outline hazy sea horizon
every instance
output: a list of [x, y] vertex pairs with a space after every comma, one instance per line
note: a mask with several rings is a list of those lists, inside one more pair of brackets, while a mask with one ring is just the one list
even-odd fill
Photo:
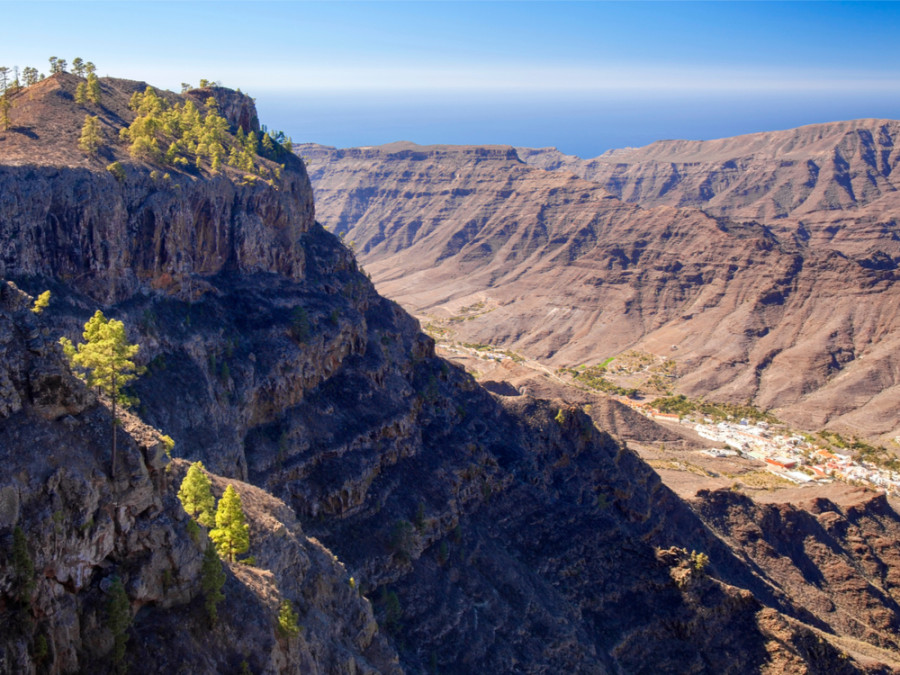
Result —
[[900, 119], [900, 91], [890, 96], [840, 96], [833, 94], [768, 94], [668, 96], [626, 95], [587, 97], [583, 95], [545, 94], [492, 95], [488, 93], [450, 93], [423, 95], [363, 92], [355, 93], [312, 92], [303, 94], [276, 92], [255, 92], [260, 120], [271, 129], [282, 129], [298, 143], [312, 142], [339, 147], [378, 145], [401, 140], [424, 144], [502, 144], [529, 147], [554, 146], [566, 153], [589, 159], [613, 148], [642, 146], [658, 140], [675, 139], [704, 140], [797, 127], [809, 124], [861, 118]]

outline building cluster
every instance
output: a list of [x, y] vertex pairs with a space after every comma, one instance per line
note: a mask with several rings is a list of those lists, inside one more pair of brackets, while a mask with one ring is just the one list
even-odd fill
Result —
[[831, 451], [815, 444], [805, 437], [776, 430], [763, 420], [752, 425], [749, 420], [715, 422], [709, 418], [698, 422], [656, 410], [645, 404], [631, 401], [627, 405], [652, 418], [668, 421], [676, 421], [693, 429], [702, 437], [726, 447], [705, 452], [711, 456], [720, 457], [737, 455], [759, 461], [775, 474], [795, 483], [800, 484], [837, 480], [862, 483], [900, 496], [900, 473], [879, 467], [870, 462], [856, 460], [850, 455]]

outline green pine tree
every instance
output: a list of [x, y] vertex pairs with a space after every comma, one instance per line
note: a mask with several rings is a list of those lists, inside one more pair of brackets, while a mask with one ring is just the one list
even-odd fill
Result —
[[109, 397], [112, 403], [112, 477], [115, 478], [117, 453], [116, 434], [117, 419], [116, 414], [117, 405], [127, 407], [136, 402], [123, 392], [123, 387], [145, 370], [136, 366], [133, 360], [139, 349], [138, 345], [128, 343], [124, 325], [121, 321], [107, 318], [98, 310], [86, 324], [83, 336], [86, 342], [75, 345], [65, 337], [60, 339], [63, 350], [77, 374], [90, 386], [95, 386]]
[[30, 67], [25, 67], [23, 70], [23, 76], [26, 86], [30, 86], [37, 83], [40, 79], [37, 69]]
[[217, 606], [225, 597], [222, 589], [226, 580], [226, 575], [221, 561], [217, 553], [214, 545], [210, 544], [206, 548], [201, 568], [201, 588], [204, 594], [204, 602], [210, 626], [214, 626], [218, 620]]
[[262, 138], [262, 144], [263, 152], [264, 156], [271, 158], [275, 155], [275, 147], [271, 137], [267, 134], [264, 134]]
[[32, 312], [39, 315], [49, 306], [51, 295], [51, 291], [46, 290], [37, 297], [32, 308]]
[[79, 142], [79, 148], [84, 152], [91, 157], [96, 157], [98, 151], [102, 143], [102, 138], [99, 120], [97, 116], [86, 115]]
[[101, 91], [98, 77], [92, 71], [87, 78], [87, 97], [90, 102], [95, 104], [99, 104], [101, 100]]
[[232, 485], [228, 485], [219, 503], [216, 513], [216, 528], [210, 531], [209, 536], [215, 543], [219, 555], [234, 563], [237, 555], [249, 550], [249, 525], [245, 523], [245, 516], [243, 511], [240, 497]]
[[206, 527], [213, 527], [215, 523], [215, 500], [211, 491], [211, 484], [201, 461], [197, 461], [190, 466], [186, 476], [181, 485], [177, 495], [187, 513], [196, 518], [197, 522]]
[[16, 601], [25, 605], [29, 605], [35, 585], [35, 573], [33, 561], [28, 551], [26, 536], [20, 526], [16, 526], [13, 533], [12, 557], [13, 581], [13, 590]]
[[284, 638], [294, 637], [299, 635], [298, 616], [291, 603], [288, 599], [283, 599], [280, 604], [278, 618], [278, 627], [281, 634]]
[[76, 86], [75, 101], [76, 103], [82, 105], [86, 104], [88, 100], [87, 97], [87, 86], [85, 82], [81, 82]]
[[12, 126], [11, 122], [10, 111], [12, 107], [12, 103], [9, 89], [8, 89], [0, 94], [0, 125], [5, 130], [9, 130]]

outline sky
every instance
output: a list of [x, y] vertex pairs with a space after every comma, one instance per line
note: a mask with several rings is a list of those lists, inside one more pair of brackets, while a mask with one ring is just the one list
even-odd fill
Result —
[[48, 56], [93, 60], [100, 74], [135, 79], [178, 91], [182, 82], [217, 81], [255, 96], [261, 120], [271, 129], [282, 129], [296, 141], [348, 147], [408, 140], [420, 143], [490, 143], [555, 148], [587, 158], [609, 149], [674, 138], [706, 139], [861, 117], [900, 118], [900, 3], [799, 2], [220, 2], [14, 2], [0, 0], [0, 65], [48, 68]]

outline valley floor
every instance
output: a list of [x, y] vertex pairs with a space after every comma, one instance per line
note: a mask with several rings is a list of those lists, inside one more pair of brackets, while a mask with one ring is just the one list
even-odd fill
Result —
[[755, 494], [798, 488], [804, 496], [814, 487], [816, 492], [838, 493], [850, 486], [867, 487], [900, 499], [900, 473], [876, 466], [870, 462], [855, 460], [850, 454], [833, 452], [808, 434], [763, 422], [752, 424], [747, 419], [715, 422], [701, 417], [696, 419], [663, 413], [648, 405], [649, 396], [639, 400], [587, 390], [576, 381], [534, 360], [513, 352], [485, 345], [455, 342], [434, 331], [434, 324], [427, 324], [437, 341], [439, 354], [462, 365], [488, 389], [500, 395], [532, 394], [582, 405], [589, 414], [598, 402], [615, 402], [632, 410], [650, 423], [640, 422], [632, 415], [624, 425], [629, 428], [607, 429], [601, 420], [595, 419], [599, 427], [623, 438], [653, 467], [668, 486], [684, 498], [691, 498], [698, 490], [730, 487]]

